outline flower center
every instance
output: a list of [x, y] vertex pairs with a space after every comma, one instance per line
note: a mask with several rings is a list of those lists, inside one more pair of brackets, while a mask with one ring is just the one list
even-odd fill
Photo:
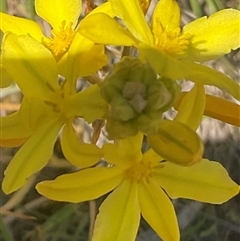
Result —
[[142, 181], [147, 181], [145, 182], [149, 183], [149, 178], [151, 178], [152, 166], [153, 165], [149, 162], [147, 163], [139, 162], [141, 163], [136, 163], [128, 169], [127, 168], [125, 175], [126, 173], [126, 179], [133, 181], [137, 181], [139, 184]]
[[47, 86], [49, 89], [53, 94], [53, 99], [50, 101], [44, 101], [46, 105], [51, 106], [53, 111], [53, 112], [58, 113], [67, 118], [71, 117], [69, 115], [68, 98], [69, 95], [67, 91], [68, 91], [67, 88], [65, 88], [66, 81], [63, 81], [59, 89], [54, 89], [51, 85], [51, 84], [47, 82]]
[[59, 30], [54, 29], [51, 31], [52, 35], [51, 37], [44, 37], [42, 40], [43, 45], [49, 49], [52, 53], [56, 60], [57, 61], [59, 61], [62, 57], [68, 50], [72, 42], [75, 35], [75, 31], [73, 29], [73, 24], [71, 21], [67, 26], [66, 21], [63, 21], [61, 26], [59, 29]]
[[154, 39], [156, 47], [158, 48], [167, 54], [172, 55], [170, 56], [177, 57], [183, 55], [187, 49], [189, 45], [190, 41], [190, 35], [186, 34], [185, 35], [181, 35], [181, 31], [180, 27], [177, 28], [171, 31], [166, 28], [165, 29], [159, 21], [158, 27], [159, 25], [158, 29], [154, 31]]

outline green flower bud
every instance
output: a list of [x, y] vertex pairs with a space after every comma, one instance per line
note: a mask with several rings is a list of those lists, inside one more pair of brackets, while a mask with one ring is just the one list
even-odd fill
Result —
[[107, 116], [107, 121], [106, 128], [110, 139], [119, 139], [134, 135], [139, 131], [140, 131], [146, 134], [154, 133], [157, 131], [159, 123], [162, 117], [162, 113], [171, 107], [180, 89], [176, 82], [167, 78], [158, 78], [156, 73], [148, 63], [142, 63], [138, 58], [128, 57], [124, 57], [121, 62], [116, 65], [113, 71], [104, 81], [100, 86], [100, 91], [102, 96], [109, 104], [109, 112]]
[[158, 79], [160, 80], [153, 83], [153, 84], [149, 86], [148, 90], [148, 94], [149, 98], [148, 97], [149, 102], [148, 105], [150, 109], [155, 110], [159, 110], [166, 106], [171, 100], [172, 98], [171, 94], [165, 86], [161, 81], [161, 79]]
[[177, 82], [169, 78], [163, 78], [165, 77], [161, 78], [162, 83], [164, 84], [167, 89], [170, 94], [171, 92], [171, 97], [172, 97], [169, 103], [164, 107], [162, 109], [164, 112], [170, 108], [174, 103], [179, 95], [181, 91], [181, 87], [177, 84]]
[[147, 105], [146, 94], [146, 85], [140, 82], [126, 82], [126, 83], [123, 87], [123, 96], [126, 100], [128, 104], [132, 107], [132, 109], [138, 113], [140, 113], [144, 110]]
[[127, 121], [134, 118], [135, 116], [135, 112], [131, 106], [129, 105], [127, 100], [122, 98], [114, 98], [110, 103], [110, 117], [114, 118], [114, 119], [123, 121]]

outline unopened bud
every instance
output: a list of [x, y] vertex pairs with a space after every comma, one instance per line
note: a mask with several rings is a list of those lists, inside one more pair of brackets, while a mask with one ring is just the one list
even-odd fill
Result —
[[158, 78], [156, 73], [148, 63], [142, 63], [138, 58], [124, 57], [120, 63], [116, 65], [113, 71], [104, 81], [100, 86], [100, 90], [103, 97], [109, 104], [109, 110], [106, 127], [110, 139], [118, 139], [133, 135], [140, 131], [146, 134], [157, 132], [158, 124], [162, 117], [162, 113], [171, 107], [179, 91], [179, 87], [175, 82], [170, 79], [164, 78]]

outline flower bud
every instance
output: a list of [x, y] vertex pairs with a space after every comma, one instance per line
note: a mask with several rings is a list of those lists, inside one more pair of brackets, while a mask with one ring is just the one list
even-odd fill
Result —
[[179, 92], [180, 88], [175, 81], [168, 78], [158, 78], [156, 73], [148, 63], [142, 63], [138, 58], [128, 57], [124, 57], [121, 62], [116, 65], [112, 73], [108, 76], [100, 86], [100, 91], [102, 96], [109, 103], [109, 112], [107, 116], [107, 121], [106, 128], [110, 139], [120, 139], [137, 134], [140, 131], [146, 134], [154, 133], [157, 131], [159, 123], [162, 117], [162, 113], [171, 107]]

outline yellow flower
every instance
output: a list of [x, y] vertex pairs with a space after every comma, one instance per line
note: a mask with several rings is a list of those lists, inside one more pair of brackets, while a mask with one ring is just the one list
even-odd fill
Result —
[[148, 61], [162, 77], [168, 77], [174, 79], [188, 79], [198, 84], [209, 85], [214, 85], [231, 93], [236, 99], [240, 100], [240, 86], [230, 78], [208, 67], [193, 62], [205, 61], [214, 59], [224, 54], [228, 53], [233, 49], [237, 49], [240, 45], [239, 39], [240, 33], [239, 23], [240, 15], [240, 11], [231, 9], [222, 10], [214, 14], [208, 18], [204, 17], [196, 20], [188, 24], [181, 30], [180, 25], [180, 9], [175, 0], [160, 0], [156, 6], [152, 17], [151, 28], [147, 25], [142, 9], [138, 0], [127, 1], [121, 0], [109, 0], [109, 1], [116, 16], [122, 19], [128, 30], [124, 28], [110, 17], [103, 13], [94, 14], [83, 20], [80, 24], [80, 32], [86, 37], [97, 43], [132, 46], [136, 46], [143, 61]]
[[99, 213], [96, 220], [92, 241], [134, 241], [136, 237], [141, 215], [164, 241], [179, 241], [179, 231], [175, 212], [172, 204], [169, 198], [186, 198], [216, 204], [222, 203], [239, 193], [239, 186], [230, 179], [225, 169], [218, 163], [204, 159], [197, 164], [190, 167], [183, 167], [164, 161], [151, 149], [142, 154], [141, 149], [143, 136], [139, 134], [133, 137], [119, 141], [115, 144], [106, 144], [103, 146], [104, 158], [110, 165], [107, 167], [96, 167], [88, 169], [71, 174], [62, 175], [51, 181], [43, 181], [36, 186], [39, 193], [51, 199], [76, 203], [97, 198], [111, 191], [112, 191], [100, 207]]
[[[5, 34], [2, 49], [2, 54], [3, 64], [10, 75], [19, 86], [24, 96], [20, 110], [14, 114], [1, 118], [1, 146], [13, 146], [25, 143], [12, 160], [5, 172], [5, 177], [3, 183], [3, 188], [4, 192], [9, 193], [21, 187], [25, 184], [27, 178], [42, 168], [47, 163], [53, 152], [53, 146], [60, 130], [63, 126], [62, 143], [63, 151], [66, 157], [70, 159], [74, 165], [81, 166], [90, 166], [98, 162], [101, 157], [102, 153], [97, 146], [83, 143], [77, 137], [72, 126], [72, 121], [75, 116], [79, 117], [83, 117], [86, 121], [91, 122], [100, 117], [105, 113], [107, 108], [106, 104], [101, 98], [99, 89], [97, 85], [93, 85], [81, 92], [76, 93], [75, 86], [77, 77], [73, 71], [69, 71], [69, 75], [64, 76], [65, 79], [58, 79], [57, 64], [52, 55], [45, 47], [31, 37], [24, 35], [18, 36], [11, 33]], [[87, 162], [80, 162], [81, 158], [82, 152], [78, 152], [82, 147], [88, 157]], [[89, 59], [82, 59], [82, 67], [88, 64]], [[77, 68], [73, 63], [72, 67]]]
[[[78, 20], [82, 9], [82, 1], [76, 0], [71, 0], [67, 1], [61, 0], [53, 0], [49, 1], [45, 0], [36, 0], [35, 5], [37, 14], [51, 25], [52, 28], [50, 36], [45, 36], [42, 32], [41, 26], [35, 22], [30, 20], [8, 15], [0, 12], [1, 23], [0, 28], [4, 33], [9, 32], [19, 35], [29, 35], [39, 42], [43, 44], [46, 48], [50, 50], [55, 59], [58, 63], [59, 67], [58, 67], [60, 74], [65, 75], [71, 65], [71, 62], [75, 61], [79, 61], [79, 55], [82, 55], [84, 51], [87, 57], [92, 60], [92, 63], [82, 68], [80, 62], [75, 70], [78, 76], [86, 76], [96, 71], [96, 66], [99, 70], [99, 64], [101, 68], [107, 61], [107, 57], [104, 53], [104, 46], [100, 45], [96, 45], [91, 41], [83, 37], [79, 32]], [[100, 12], [103, 10], [111, 15], [109, 4], [107, 3], [92, 12]]]

